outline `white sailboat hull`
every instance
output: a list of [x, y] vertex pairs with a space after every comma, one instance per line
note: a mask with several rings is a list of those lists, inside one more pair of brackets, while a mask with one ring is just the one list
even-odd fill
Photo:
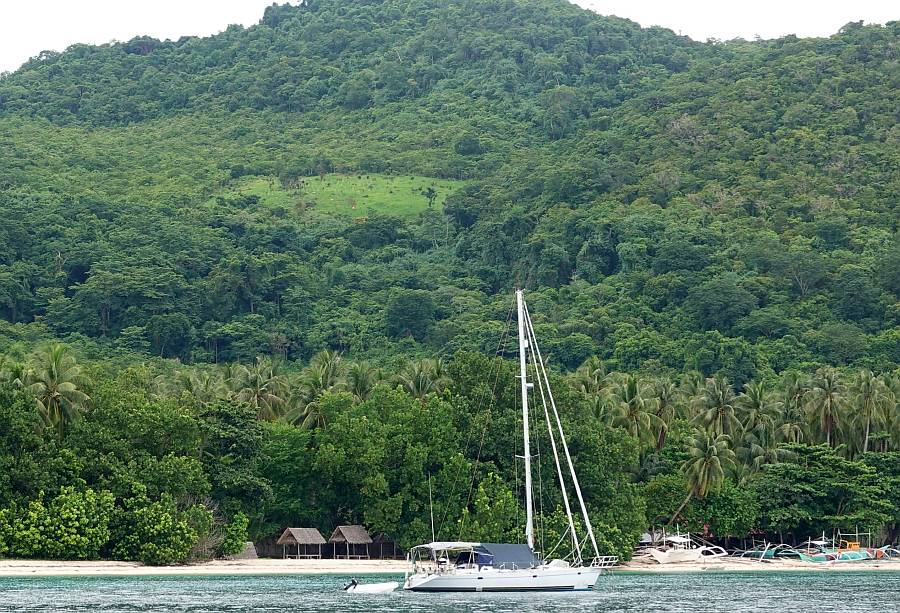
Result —
[[592, 589], [601, 573], [601, 569], [586, 567], [571, 567], [567, 568], [547, 566], [529, 569], [495, 569], [486, 567], [482, 569], [462, 569], [436, 573], [418, 573], [408, 576], [404, 584], [404, 590], [426, 592], [502, 592], [525, 591], [571, 591]]

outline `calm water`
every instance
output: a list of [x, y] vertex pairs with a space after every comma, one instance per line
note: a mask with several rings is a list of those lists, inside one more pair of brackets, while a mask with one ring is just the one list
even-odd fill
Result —
[[[286, 611], [426, 611], [467, 612], [572, 611], [596, 610], [609, 611], [816, 611], [897, 611], [900, 605], [900, 574], [875, 572], [809, 573], [703, 573], [660, 575], [609, 575], [601, 577], [594, 592], [533, 594], [418, 594], [399, 591], [386, 595], [346, 594], [339, 589], [348, 578], [338, 576], [184, 577], [99, 578], [0, 578], [0, 611], [80, 611], [103, 612], [163, 611], [193, 612]], [[365, 583], [401, 579], [394, 575], [362, 578]]]

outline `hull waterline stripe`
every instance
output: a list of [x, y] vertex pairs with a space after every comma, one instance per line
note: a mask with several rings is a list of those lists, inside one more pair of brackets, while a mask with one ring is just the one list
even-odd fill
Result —
[[593, 588], [584, 588], [576, 590], [575, 586], [548, 586], [546, 587], [496, 587], [490, 588], [488, 587], [479, 589], [474, 587], [422, 587], [406, 588], [410, 591], [431, 592], [527, 592], [550, 591], [588, 591]]

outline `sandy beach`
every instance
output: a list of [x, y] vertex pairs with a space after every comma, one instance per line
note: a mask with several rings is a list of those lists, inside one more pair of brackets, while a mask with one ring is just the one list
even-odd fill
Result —
[[222, 560], [193, 565], [173, 566], [148, 566], [132, 562], [100, 561], [72, 561], [12, 560], [0, 560], [0, 577], [47, 576], [143, 576], [252, 575], [284, 575], [339, 574], [355, 575], [385, 573], [403, 573], [409, 565], [403, 560], [352, 560], [284, 559]]
[[[376, 574], [403, 574], [408, 568], [407, 562], [400, 560], [254, 559], [252, 560], [216, 561], [194, 565], [154, 567], [131, 562], [91, 561], [0, 560], [0, 577], [55, 576], [192, 576], [215, 575], [290, 575], [335, 574], [357, 575]], [[768, 572], [799, 571], [822, 572], [865, 571], [900, 571], [900, 561], [871, 561], [852, 563], [808, 563], [792, 560], [759, 561], [734, 558], [720, 558], [691, 563], [661, 565], [654, 562], [632, 561], [615, 568], [612, 572], [644, 573], [725, 572]]]

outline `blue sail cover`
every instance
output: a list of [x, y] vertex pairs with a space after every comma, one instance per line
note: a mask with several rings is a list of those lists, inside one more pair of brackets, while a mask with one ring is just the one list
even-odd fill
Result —
[[486, 554], [492, 557], [492, 560], [487, 563], [496, 568], [502, 567], [511, 568], [514, 566], [518, 568], [531, 568], [540, 565], [540, 560], [535, 556], [533, 552], [527, 545], [523, 544], [482, 543], [473, 549], [476, 554]]
[[455, 563], [457, 566], [474, 564], [478, 566], [492, 566], [494, 557], [490, 553], [477, 550], [461, 552], [457, 557]]

